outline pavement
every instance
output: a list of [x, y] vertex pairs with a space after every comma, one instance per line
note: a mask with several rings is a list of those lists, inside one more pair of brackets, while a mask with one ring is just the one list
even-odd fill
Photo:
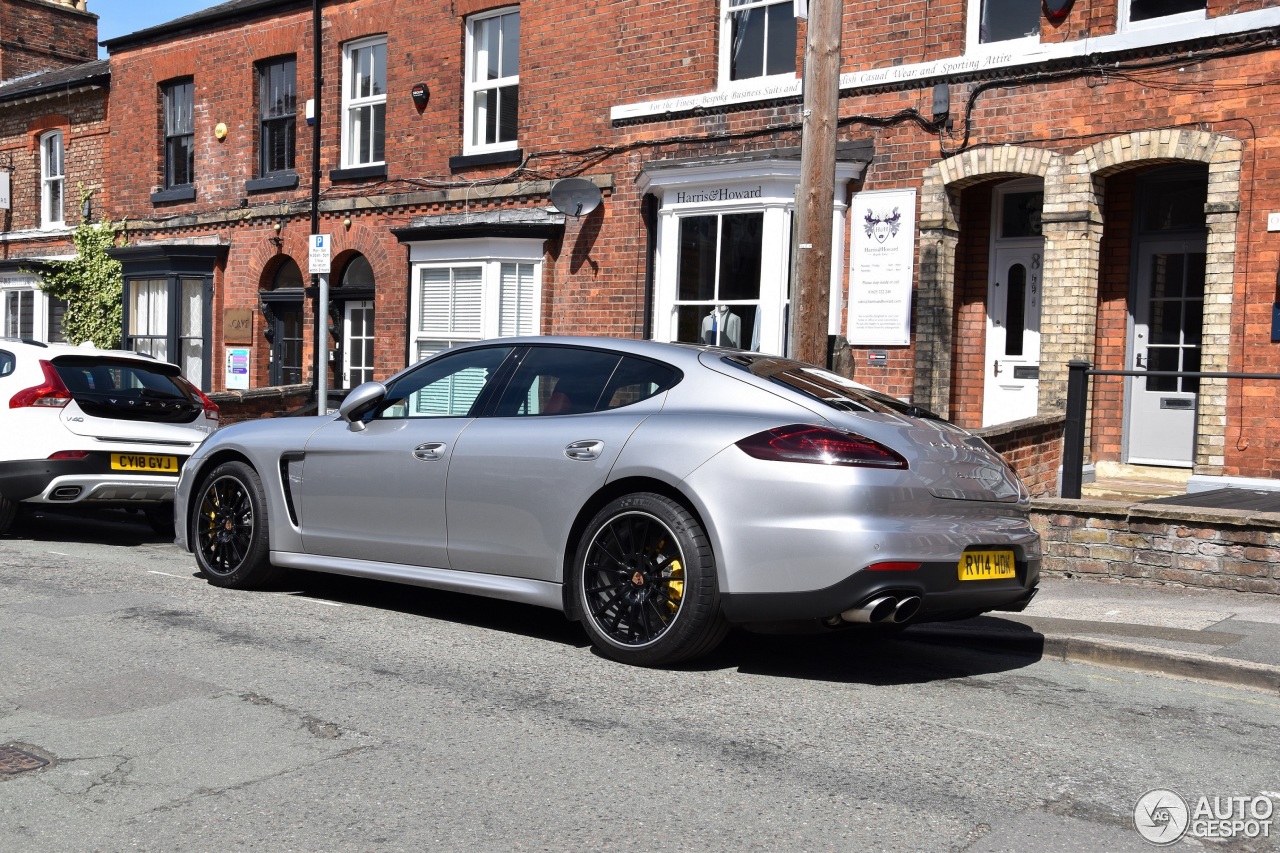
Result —
[[1280, 696], [1280, 597], [1262, 594], [1048, 577], [1042, 577], [1039, 594], [1023, 613], [992, 613], [970, 620], [913, 626], [902, 639], [977, 647], [990, 651], [1032, 654], [1043, 658], [1104, 665], [1254, 689]]

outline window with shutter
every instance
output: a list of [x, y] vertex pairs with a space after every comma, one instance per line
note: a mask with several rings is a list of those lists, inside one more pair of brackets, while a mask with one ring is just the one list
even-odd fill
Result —
[[[460, 343], [498, 337], [537, 335], [540, 331], [541, 285], [543, 241], [531, 239], [481, 239], [418, 244], [412, 248], [416, 284], [411, 295], [410, 316], [414, 317], [409, 348], [410, 356], [420, 360]], [[474, 248], [476, 254], [467, 258], [466, 248]]]

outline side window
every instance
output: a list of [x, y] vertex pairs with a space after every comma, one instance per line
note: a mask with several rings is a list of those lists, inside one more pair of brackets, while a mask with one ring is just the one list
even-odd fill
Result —
[[4, 351], [0, 351], [0, 377], [8, 376], [14, 372], [16, 364], [16, 359], [11, 353]]
[[511, 351], [510, 347], [491, 347], [482, 349], [462, 351], [433, 360], [389, 384], [386, 399], [366, 419], [390, 419], [467, 416], [482, 392]]
[[722, 79], [732, 82], [784, 74], [794, 74], [796, 70], [797, 34], [794, 3], [789, 0], [722, 0]]
[[1200, 20], [1205, 18], [1207, 7], [1207, 0], [1119, 0], [1120, 29], [1127, 29], [1132, 26], [1159, 25]]
[[467, 100], [464, 114], [465, 152], [472, 153], [516, 149], [519, 117], [519, 9], [507, 9], [472, 17], [467, 22], [468, 45], [465, 93]]
[[165, 139], [164, 186], [168, 189], [194, 184], [194, 82], [189, 80], [167, 84], [163, 90], [164, 134]]
[[42, 137], [40, 142], [41, 160], [41, 228], [60, 227], [64, 225], [64, 191], [65, 173], [63, 132], [53, 131]]
[[552, 347], [534, 347], [527, 354], [503, 393], [496, 412], [497, 417], [575, 414], [596, 411], [606, 386], [622, 361], [618, 355], [583, 349]]
[[624, 357], [618, 368], [610, 379], [600, 400], [598, 408], [602, 410], [614, 409], [640, 402], [672, 387], [680, 378], [679, 372], [669, 366], [640, 359]]
[[296, 60], [291, 57], [258, 64], [259, 94], [259, 176], [290, 172], [295, 169], [296, 125]]
[[387, 94], [387, 40], [384, 36], [355, 42], [344, 46], [343, 110], [342, 115], [343, 130], [341, 152], [343, 168], [356, 167], [385, 163], [385, 117]]
[[983, 45], [1022, 39], [1038, 41], [1039, 37], [1041, 17], [1041, 4], [1016, 0], [971, 0], [971, 4], [977, 4], [978, 24], [978, 42]]

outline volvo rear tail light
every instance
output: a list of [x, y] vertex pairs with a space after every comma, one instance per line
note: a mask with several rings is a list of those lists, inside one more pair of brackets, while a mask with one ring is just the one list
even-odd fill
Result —
[[908, 469], [908, 462], [895, 451], [875, 441], [855, 433], [808, 424], [794, 424], [761, 432], [738, 441], [737, 446], [749, 455], [757, 459], [843, 466]]
[[45, 379], [42, 384], [22, 390], [13, 395], [9, 402], [9, 408], [40, 407], [63, 408], [72, 401], [71, 395], [52, 364], [46, 360], [38, 361]]
[[197, 397], [202, 404], [205, 415], [216, 420], [219, 416], [219, 407], [206, 395], [196, 386], [184, 377], [178, 376], [173, 379], [178, 385]]

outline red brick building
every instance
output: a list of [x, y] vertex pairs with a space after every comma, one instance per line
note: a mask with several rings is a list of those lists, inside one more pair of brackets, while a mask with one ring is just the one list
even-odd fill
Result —
[[[75, 256], [70, 233], [86, 214], [93, 216], [104, 202], [105, 126], [109, 69], [106, 60], [96, 60], [97, 16], [85, 11], [83, 0], [0, 0], [0, 199], [0, 336], [60, 341], [63, 304], [40, 291], [42, 262]], [[86, 206], [81, 203], [82, 193], [90, 195]]]
[[[719, 342], [779, 353], [787, 349], [805, 28], [792, 0], [500, 4], [478, 0], [412, 4], [368, 0], [300, 0], [238, 0], [106, 43], [110, 56], [109, 216], [127, 220], [125, 342], [180, 362], [205, 389], [313, 382], [316, 297], [307, 270], [312, 223], [331, 240], [329, 384], [347, 389], [457, 341], [517, 333], [586, 333]], [[1277, 139], [1280, 10], [1263, 0], [1098, 0], [1088, 3], [1005, 0], [906, 0], [893, 4], [844, 2], [831, 286], [832, 361], [845, 373], [976, 427], [1061, 415], [1069, 359], [1117, 370], [1280, 372], [1272, 324], [1280, 250]], [[1205, 483], [1268, 481], [1280, 472], [1279, 384], [1267, 380], [1160, 377], [1094, 380], [1090, 459], [1194, 472]], [[595, 209], [556, 209], [549, 192], [565, 178], [585, 178], [602, 191]]]

